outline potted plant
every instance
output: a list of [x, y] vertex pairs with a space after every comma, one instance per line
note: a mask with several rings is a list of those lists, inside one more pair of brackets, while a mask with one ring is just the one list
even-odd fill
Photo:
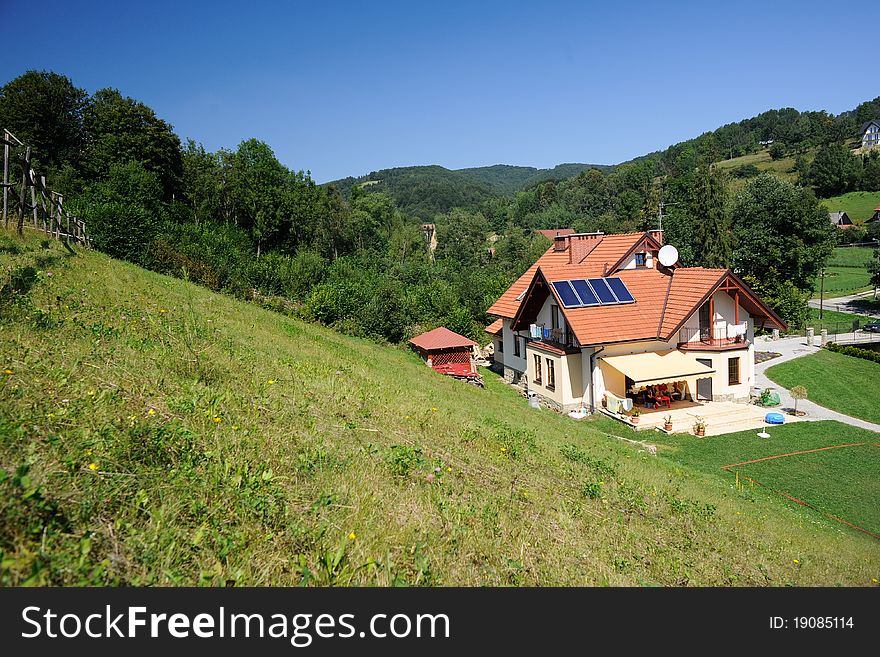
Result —
[[672, 430], [673, 426], [672, 417], [671, 415], [668, 415], [664, 417], [664, 430], [668, 432]]
[[630, 422], [635, 425], [639, 423], [641, 412], [640, 408], [634, 407], [631, 413]]
[[705, 420], [702, 416], [697, 416], [693, 429], [696, 436], [701, 437], [705, 436], [706, 424]]
[[797, 406], [798, 400], [803, 399], [807, 399], [808, 391], [804, 386], [798, 385], [791, 388], [790, 393], [794, 401], [794, 409], [792, 413], [794, 416], [805, 415], [806, 413], [802, 411], [798, 412]]

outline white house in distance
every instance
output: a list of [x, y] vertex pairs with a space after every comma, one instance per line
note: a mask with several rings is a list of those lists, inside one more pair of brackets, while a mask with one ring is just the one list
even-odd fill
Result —
[[675, 261], [662, 265], [657, 255], [663, 245], [663, 231], [649, 231], [640, 233], [610, 234], [595, 233], [562, 235], [487, 311], [498, 318], [486, 331], [493, 335], [495, 363], [508, 381], [527, 386], [548, 406], [564, 411], [586, 408], [594, 411], [601, 403], [632, 396], [646, 387], [677, 383], [691, 400], [747, 401], [754, 382], [754, 331], [756, 327], [787, 329], [786, 324], [729, 269], [683, 268]]
[[861, 132], [861, 142], [863, 148], [871, 147], [880, 145], [880, 120], [876, 119], [865, 122], [862, 127]]

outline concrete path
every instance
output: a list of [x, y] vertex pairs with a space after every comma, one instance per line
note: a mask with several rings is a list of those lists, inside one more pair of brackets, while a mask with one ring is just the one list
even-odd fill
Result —
[[[777, 352], [780, 356], [755, 365], [755, 374], [756, 386], [764, 388], [773, 386], [780, 395], [782, 409], [794, 409], [794, 401], [788, 390], [771, 381], [764, 372], [770, 367], [806, 355], [819, 351], [819, 337], [814, 338], [814, 345], [808, 345], [804, 337], [798, 336], [776, 340], [762, 337], [755, 338], [755, 350]], [[807, 415], [801, 419], [810, 421], [833, 420], [880, 433], [880, 425], [846, 415], [826, 408], [808, 400], [798, 400], [797, 409], [806, 411]], [[809, 381], [806, 386], [809, 390]]]
[[[821, 306], [826, 310], [831, 310], [869, 317], [877, 317], [880, 313], [876, 312], [871, 313], [851, 304], [855, 301], [874, 298], [874, 293], [872, 289], [871, 291], [863, 292], [845, 296], [833, 298], [826, 298]], [[811, 308], [820, 309], [820, 299], [811, 299], [808, 303]]]

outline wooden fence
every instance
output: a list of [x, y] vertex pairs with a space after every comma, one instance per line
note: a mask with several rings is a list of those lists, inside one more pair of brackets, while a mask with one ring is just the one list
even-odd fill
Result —
[[[48, 189], [45, 175], [38, 175], [32, 167], [32, 155], [31, 148], [23, 143], [10, 132], [4, 129], [1, 142], [4, 148], [3, 161], [3, 180], [2, 184], [3, 196], [2, 220], [5, 227], [9, 226], [10, 217], [14, 217], [18, 234], [22, 234], [25, 228], [44, 232], [46, 236], [61, 241], [68, 250], [73, 252], [71, 243], [79, 244], [90, 248], [90, 242], [84, 221], [72, 215], [63, 208], [63, 195]], [[15, 171], [14, 179], [10, 183], [10, 177]]]

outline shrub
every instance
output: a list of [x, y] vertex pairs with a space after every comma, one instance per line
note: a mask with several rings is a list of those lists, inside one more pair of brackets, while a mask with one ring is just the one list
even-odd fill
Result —
[[825, 346], [830, 351], [848, 356], [865, 359], [876, 363], [880, 363], [880, 352], [876, 352], [871, 350], [845, 345], [838, 345], [833, 342], [828, 342]]
[[81, 214], [86, 223], [93, 246], [113, 257], [126, 260], [138, 264], [144, 264], [154, 237], [156, 221], [144, 208], [135, 205], [114, 201], [87, 204], [83, 209]]

